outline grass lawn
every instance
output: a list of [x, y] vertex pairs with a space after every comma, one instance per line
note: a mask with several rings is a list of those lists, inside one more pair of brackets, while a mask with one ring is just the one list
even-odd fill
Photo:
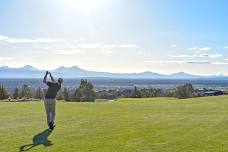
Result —
[[29, 151], [40, 152], [74, 152], [78, 151], [117, 152], [186, 152], [207, 152], [228, 151], [228, 96], [223, 96], [219, 97], [214, 97], [179, 100], [172, 98], [136, 99], [121, 99], [117, 101], [108, 103], [71, 103], [57, 102], [57, 108], [56, 127], [52, 133], [46, 130], [46, 122], [43, 104], [42, 102], [12, 103], [0, 103], [0, 152], [15, 152], [32, 147]]

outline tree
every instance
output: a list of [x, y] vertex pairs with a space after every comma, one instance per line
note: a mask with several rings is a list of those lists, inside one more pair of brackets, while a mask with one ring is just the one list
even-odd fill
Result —
[[0, 85], [0, 100], [3, 100], [8, 98], [9, 96], [8, 92], [6, 90], [3, 85]]
[[176, 90], [176, 97], [180, 99], [190, 98], [193, 97], [194, 88], [193, 87], [191, 83], [188, 83], [182, 86], [178, 86]]
[[65, 87], [63, 91], [63, 96], [65, 101], [70, 101], [70, 93], [69, 88]]
[[44, 94], [41, 88], [39, 87], [38, 87], [35, 93], [35, 98], [38, 99], [43, 99], [44, 98]]
[[82, 79], [80, 84], [78, 88], [76, 90], [73, 96], [73, 100], [75, 101], [82, 102], [94, 102], [95, 100], [95, 93], [94, 88], [91, 82], [89, 82], [86, 80]]
[[29, 89], [28, 85], [23, 85], [21, 91], [21, 96], [20, 94], [21, 98], [27, 98], [28, 99], [32, 97], [32, 94], [30, 88]]
[[13, 97], [13, 99], [18, 99], [19, 97], [19, 88], [17, 86], [14, 90]]
[[120, 95], [121, 97], [121, 93], [119, 91], [115, 90], [111, 90], [105, 91], [107, 90], [104, 90], [96, 92], [96, 98], [101, 99], [115, 99], [119, 97]]
[[56, 97], [57, 100], [63, 100], [64, 98], [62, 90], [59, 90]]
[[132, 95], [133, 98], [141, 98], [142, 97], [141, 94], [140, 89], [139, 91], [135, 85], [134, 90], [134, 91]]

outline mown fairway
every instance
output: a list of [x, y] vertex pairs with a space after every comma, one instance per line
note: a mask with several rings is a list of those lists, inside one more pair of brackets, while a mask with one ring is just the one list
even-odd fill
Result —
[[70, 103], [58, 102], [57, 108], [56, 127], [52, 133], [44, 132], [46, 128], [46, 122], [43, 104], [42, 102], [19, 103], [0, 103], [0, 152], [17, 152], [24, 148], [27, 149], [33, 145], [23, 147], [23, 145], [32, 144], [35, 146], [27, 151], [46, 152], [73, 152], [77, 151], [118, 152], [133, 152], [137, 151], [144, 152], [175, 152], [205, 152], [228, 151], [228, 96], [214, 97], [180, 100], [172, 98], [140, 99], [121, 99], [118, 101], [107, 103]]

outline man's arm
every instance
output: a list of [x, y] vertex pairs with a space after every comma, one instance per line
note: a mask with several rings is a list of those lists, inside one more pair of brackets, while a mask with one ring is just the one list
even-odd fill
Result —
[[47, 77], [49, 72], [47, 70], [46, 73], [43, 79], [43, 83], [45, 83], [46, 85], [47, 81]]
[[56, 82], [54, 78], [53, 77], [49, 71], [49, 73], [50, 77], [53, 82]]

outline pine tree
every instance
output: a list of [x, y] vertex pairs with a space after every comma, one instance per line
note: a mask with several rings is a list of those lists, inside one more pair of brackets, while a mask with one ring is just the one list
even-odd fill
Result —
[[21, 91], [21, 96], [20, 94], [21, 98], [27, 98], [28, 99], [32, 97], [32, 94], [30, 88], [29, 89], [28, 85], [23, 85]]
[[0, 100], [3, 100], [8, 98], [9, 96], [8, 92], [6, 90], [3, 85], [0, 85]]
[[70, 101], [70, 92], [68, 88], [66, 86], [63, 91], [64, 100], [66, 101]]
[[62, 90], [61, 90], [59, 91], [58, 92], [56, 98], [58, 100], [63, 100], [64, 98]]
[[35, 94], [35, 98], [38, 99], [43, 99], [44, 97], [44, 95], [42, 89], [39, 87], [38, 87]]
[[19, 97], [19, 91], [18, 87], [16, 87], [13, 94], [13, 99], [18, 99]]
[[76, 90], [73, 96], [73, 100], [75, 101], [84, 102], [94, 102], [95, 100], [95, 95], [96, 97], [95, 93], [94, 88], [91, 82], [89, 82], [86, 80], [82, 79], [80, 84], [78, 88]]

